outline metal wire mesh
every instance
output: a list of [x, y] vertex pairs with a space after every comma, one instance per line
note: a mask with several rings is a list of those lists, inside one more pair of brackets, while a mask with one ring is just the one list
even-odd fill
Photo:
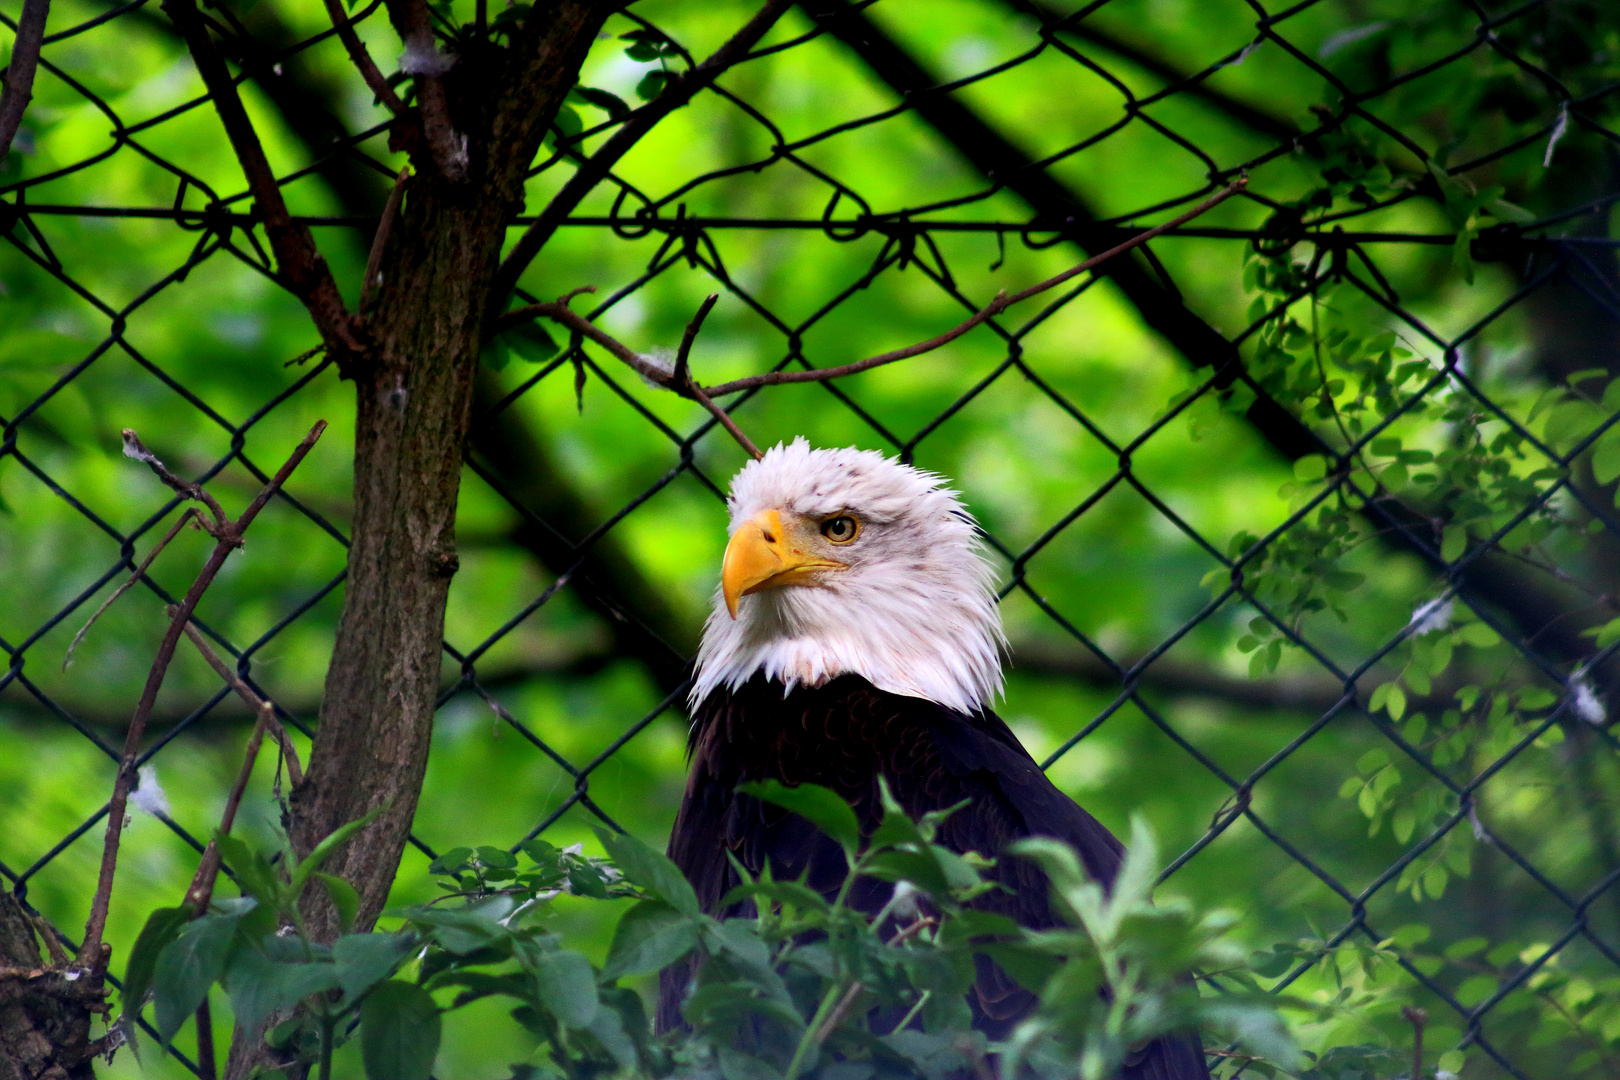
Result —
[[[1247, 173], [1256, 178], [1244, 197], [1269, 211], [1259, 229], [1189, 225], [1172, 235], [1219, 253], [1221, 275], [1241, 273], [1243, 251], [1315, 253], [1295, 267], [1294, 299], [1336, 283], [1369, 299], [1404, 333], [1442, 358], [1379, 423], [1339, 447], [1267, 399], [1247, 368], [1268, 325], [1286, 317], [1287, 299], [1261, 308], [1237, 334], [1223, 335], [1180, 304], [1178, 285], [1154, 254], [1112, 268], [1112, 283], [1201, 375], [1169, 410], [1124, 435], [1027, 360], [1025, 341], [1092, 287], [1088, 281], [1031, 314], [1008, 313], [989, 321], [1002, 355], [974, 386], [921, 423], [889, 421], [835, 383], [824, 387], [877, 442], [908, 458], [995, 386], [1042, 397], [1116, 461], [1113, 472], [1024, 544], [986, 535], [1007, 566], [1003, 595], [1021, 594], [1078, 645], [1115, 697], [1050, 755], [1049, 767], [1130, 706], [1182, 751], [1182, 769], [1214, 777], [1227, 795], [1206, 832], [1169, 867], [1174, 876], [1240, 822], [1260, 832], [1343, 901], [1344, 922], [1322, 933], [1328, 945], [1391, 934], [1368, 909], [1455, 830], [1470, 828], [1537, 886], [1564, 929], [1482, 1000], [1460, 1001], [1454, 988], [1402, 955], [1405, 972], [1456, 1013], [1464, 1038], [1510, 1076], [1531, 1076], [1492, 1028], [1544, 967], [1577, 944], [1620, 973], [1620, 943], [1597, 928], [1593, 907], [1620, 879], [1620, 864], [1585, 867], [1572, 887], [1477, 817], [1476, 796], [1551, 730], [1571, 725], [1586, 679], [1613, 656], [1615, 645], [1578, 661], [1504, 612], [1504, 585], [1481, 580], [1480, 567], [1513, 528], [1556, 505], [1572, 505], [1617, 538], [1620, 527], [1600, 488], [1578, 479], [1594, 445], [1620, 418], [1611, 413], [1573, 446], [1555, 450], [1485, 392], [1465, 363], [1471, 341], [1548, 290], [1562, 287], [1620, 318], [1611, 240], [1578, 235], [1620, 198], [1620, 191], [1592, 191], [1534, 222], [1498, 226], [1473, 240], [1474, 257], [1511, 264], [1516, 283], [1501, 303], [1452, 333], [1434, 330], [1400, 301], [1383, 267], [1416, 249], [1453, 247], [1454, 233], [1390, 230], [1390, 209], [1437, 196], [1433, 184], [1313, 210], [1269, 195], [1266, 167], [1356, 126], [1376, 131], [1422, 162], [1432, 157], [1379, 112], [1389, 98], [1467, 65], [1500, 60], [1527, 74], [1544, 94], [1535, 115], [1439, 177], [1465, 177], [1514, 153], [1553, 153], [1560, 140], [1620, 143], [1598, 108], [1620, 85], [1566, 86], [1514, 45], [1545, 12], [1537, 2], [1495, 12], [1465, 4], [1454, 32], [1422, 58], [1351, 87], [1294, 39], [1294, 28], [1343, 14], [1316, 0], [1273, 11], [1252, 3], [1252, 37], [1173, 66], [1097, 29], [1099, 2], [1070, 15], [1026, 4], [1009, 32], [1021, 49], [943, 81], [883, 27], [882, 14], [807, 3], [805, 27], [756, 55], [848, 49], [876, 81], [886, 106], [792, 138], [743, 93], [719, 84], [705, 92], [751, 123], [766, 152], [650, 193], [615, 171], [603, 182], [611, 212], [573, 215], [565, 227], [613, 243], [658, 242], [642, 273], [617, 283], [590, 314], [609, 317], [666, 273], [696, 272], [758, 316], [778, 369], [819, 363], [806, 337], [864, 290], [911, 268], [966, 314], [988, 299], [958, 282], [941, 238], [975, 232], [1033, 250], [1070, 240], [1095, 250]], [[246, 193], [151, 148], [158, 135], [208, 111], [204, 96], [152, 115], [128, 116], [74, 67], [73, 38], [151, 16], [139, 0], [58, 28], [48, 37], [41, 69], [111, 125], [104, 140], [74, 161], [0, 182], [0, 233], [33, 272], [69, 289], [100, 339], [4, 417], [0, 455], [77, 513], [84, 535], [114, 548], [100, 573], [24, 633], [0, 641], [8, 659], [0, 692], [33, 702], [117, 761], [118, 750], [34, 674], [58, 661], [40, 643], [83, 620], [181, 504], [174, 498], [128, 526], [97, 513], [94, 498], [53, 478], [39, 414], [78, 380], [120, 356], [191, 407], [195, 424], [215, 428], [229, 448], [195, 476], [205, 484], [233, 468], [267, 479], [255, 443], [264, 427], [336, 374], [318, 362], [233, 420], [171, 371], [164, 344], [129, 333], [130, 320], [224, 259], [272, 274]], [[467, 469], [509, 503], [553, 559], [551, 582], [481, 640], [445, 642], [450, 681], [440, 704], [478, 698], [573, 785], [528, 834], [538, 836], [576, 806], [614, 823], [592, 796], [592, 779], [619, 750], [684, 701], [686, 657], [591, 573], [593, 551], [666, 487], [691, 482], [723, 499], [724, 478], [705, 471], [697, 451], [718, 438], [714, 422], [673, 422], [636, 384], [576, 340], [498, 397], [482, 401], [474, 429], [485, 429], [526, 395], [573, 395], [575, 376], [607, 389], [667, 441], [665, 475], [585, 532], [548, 519], [502, 469], [474, 449]], [[1420, 618], [1390, 630], [1377, 648], [1346, 659], [1251, 585], [1268, 556], [1332, 500], [1346, 498], [1374, 522], [1389, 558], [1414, 557], [1437, 587], [1507, 639], [1556, 694], [1489, 763], [1442, 763], [1368, 703], [1373, 670], [1424, 632]], [[662, 700], [585, 761], [559, 751], [480, 674], [484, 658], [544, 606], [571, 592], [625, 619], [640, 660], [665, 672]], [[1218, 570], [1209, 599], [1146, 652], [1124, 661], [1045, 598], [1037, 579], [1066, 571], [1040, 556], [1115, 491], [1133, 491]], [[1493, 414], [1554, 472], [1524, 488], [1514, 517], [1490, 538], [1447, 552], [1430, 524], [1339, 468], [1415, 405], [1465, 399]], [[1232, 771], [1205, 751], [1182, 717], [1143, 687], [1179, 643], [1241, 603], [1314, 662], [1333, 694], [1327, 707], [1246, 771]], [[1313, 850], [1313, 837], [1262, 813], [1255, 801], [1330, 725], [1365, 724], [1444, 795], [1447, 816], [1369, 881], [1343, 882]], [[1244, 419], [1287, 455], [1327, 454], [1326, 481], [1284, 519], [1235, 547], [1199, 528], [1132, 465], [1143, 446], [1189, 412], [1247, 382], [1262, 393]], [[1037, 64], [1077, 68], [1115, 89], [1116, 112], [1079, 140], [1029, 156], [979, 108], [979, 84]], [[727, 236], [817, 236], [828, 248], [881, 237], [866, 270], [795, 315], [774, 311], [748, 273], [722, 258]], [[943, 158], [967, 161], [978, 178], [950, 197], [914, 202], [903, 178], [887, 192], [864, 194], [817, 157], [825, 143], [898, 131], [897, 144], [925, 138]], [[196, 235], [185, 261], [118, 301], [104, 268], [63, 258], [51, 238], [60, 222], [111, 219], [111, 228], [182, 230]], [[1109, 192], [1120, 213], [1090, 215], [1064, 176], [1137, 135], [1201, 179], [1171, 197], [1133, 206], [1129, 187]], [[1219, 89], [1220, 77], [1268, 46], [1339, 92], [1307, 131]], [[688, 212], [687, 205], [739, 175], [781, 184], [785, 173], [820, 190], [821, 212], [729, 217]], [[342, 588], [341, 570], [291, 603], [260, 633], [243, 638], [199, 620], [251, 686], [276, 698], [255, 657]], [[133, 159], [172, 178], [172, 206], [126, 205], [113, 188], [93, 205], [51, 194]], [[289, 187], [338, 166], [385, 175], [386, 126], [351, 132], [331, 114], [319, 119], [342, 135], [280, 180]], [[336, 48], [329, 31], [268, 45], [231, 19], [243, 82], [271, 85], [305, 51]], [[56, 844], [0, 868], [17, 894], [105, 817], [100, 792], [85, 792], [86, 817]], [[1247, 140], [1208, 150], [1188, 134], [1187, 102], [1237, 119]], [[535, 175], [567, 175], [613, 121], [558, 136]], [[143, 751], [143, 764], [169, 752], [229, 697], [224, 687], [195, 704]], [[319, 533], [339, 561], [345, 535], [331, 514], [284, 493], [279, 506]], [[351, 209], [303, 217], [317, 227], [372, 229], [374, 216]], [[761, 390], [726, 402], [745, 422]], [[195, 832], [168, 816], [164, 824], [200, 852]], [[282, 721], [307, 734], [309, 717], [281, 710]], [[175, 600], [150, 574], [142, 584], [167, 604]], [[1587, 727], [1608, 749], [1620, 748], [1605, 726]], [[11, 580], [9, 589], [45, 593], [45, 583]], [[377, 17], [380, 0], [355, 13], [360, 26]], [[628, 18], [661, 35], [666, 30], [631, 11]], [[1310, 969], [1305, 957], [1280, 986]]]

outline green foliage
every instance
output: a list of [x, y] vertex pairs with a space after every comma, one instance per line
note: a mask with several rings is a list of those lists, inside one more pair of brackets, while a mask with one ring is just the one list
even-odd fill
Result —
[[[239, 1030], [254, 1032], [275, 1021], [267, 1037], [331, 1076], [333, 1052], [358, 1031], [364, 1068], [371, 1080], [421, 1080], [431, 1074], [446, 1016], [488, 997], [508, 999], [514, 1021], [540, 1041], [539, 1064], [513, 1067], [559, 1077], [710, 1075], [774, 1078], [873, 1076], [930, 1080], [995, 1067], [1003, 1074], [1100, 1080], [1113, 1076], [1133, 1044], [1193, 1028], [1235, 1040], [1268, 1070], [1297, 1068], [1301, 1060], [1276, 1011], [1279, 1000], [1262, 992], [1227, 935], [1233, 915], [1196, 912], [1186, 901], [1151, 902], [1159, 855], [1151, 832], [1141, 820], [1112, 893], [1087, 878], [1073, 849], [1053, 840], [1024, 840], [1008, 856], [1037, 861], [1049, 878], [1062, 929], [1034, 931], [970, 905], [998, 885], [983, 875], [992, 864], [976, 855], [959, 855], [933, 842], [950, 809], [910, 820], [883, 785], [884, 819], [863, 845], [850, 807], [827, 788], [759, 784], [750, 793], [800, 814], [845, 840], [852, 873], [831, 901], [798, 883], [748, 875], [724, 902], [753, 914], [722, 920], [701, 913], [691, 887], [667, 857], [630, 835], [599, 832], [612, 861], [592, 859], [533, 840], [522, 848], [530, 866], [500, 848], [457, 849], [434, 862], [451, 892], [434, 903], [391, 910], [395, 929], [345, 934], [326, 947], [307, 937], [295, 905], [319, 862], [314, 854], [284, 880], [239, 873], [248, 893], [175, 928], [189, 910], [155, 912], [135, 956], [157, 952], [151, 983], [162, 1037], [168, 1040], [214, 984], [224, 987]], [[974, 957], [989, 957], [1040, 998], [1037, 1009], [1000, 1045], [971, 1030], [964, 995], [975, 978]], [[606, 962], [599, 970], [548, 924], [551, 902], [564, 893], [634, 902], [620, 918]], [[680, 1010], [690, 1030], [654, 1035], [642, 997], [622, 981], [672, 969], [693, 980]], [[875, 915], [851, 907], [851, 887], [863, 876], [894, 883], [891, 900]], [[1216, 970], [1242, 987], [1200, 991], [1199, 975]], [[270, 862], [231, 844], [234, 859], [245, 868]]]

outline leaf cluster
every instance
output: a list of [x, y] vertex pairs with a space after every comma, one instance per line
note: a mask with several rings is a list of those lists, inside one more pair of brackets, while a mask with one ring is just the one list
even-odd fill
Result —
[[[1047, 838], [1022, 841], [1007, 857], [1035, 861], [1049, 879], [1058, 927], [1031, 931], [981, 905], [1001, 890], [991, 861], [937, 844], [938, 827], [959, 807], [911, 819], [883, 786], [883, 818], [871, 836], [862, 836], [853, 810], [829, 789], [765, 782], [742, 790], [805, 818], [839, 844], [851, 869], [835, 896], [737, 866], [740, 883], [722, 902], [728, 917], [704, 913], [692, 887], [668, 858], [631, 836], [598, 830], [607, 860], [534, 840], [515, 851], [484, 846], [446, 851], [429, 868], [446, 894], [433, 903], [386, 912], [390, 930], [345, 934], [329, 945], [311, 939], [298, 908], [304, 889], [317, 880], [352, 921], [352, 888], [317, 868], [360, 823], [347, 827], [289, 872], [239, 842], [223, 837], [222, 851], [244, 893], [199, 915], [182, 907], [154, 912], [130, 960], [125, 1019], [151, 995], [165, 1044], [217, 983], [228, 997], [240, 1031], [265, 1029], [270, 1043], [329, 1078], [334, 1050], [357, 1036], [370, 1080], [425, 1080], [430, 1074], [446, 1016], [485, 998], [507, 999], [513, 1019], [539, 1043], [534, 1060], [514, 1066], [513, 1077], [699, 1077], [717, 1080], [933, 1080], [991, 1073], [1102, 1080], [1115, 1074], [1131, 1048], [1159, 1036], [1199, 1028], [1235, 1037], [1273, 1072], [1300, 1060], [1270, 998], [1244, 970], [1241, 951], [1223, 939], [1233, 917], [1149, 900], [1158, 869], [1153, 835], [1137, 821], [1130, 853], [1111, 891], [1088, 879], [1073, 848]], [[966, 996], [982, 960], [990, 960], [1036, 997], [1031, 1015], [999, 1044], [974, 1031]], [[600, 968], [547, 924], [553, 900], [565, 894], [590, 900], [629, 900]], [[659, 972], [683, 985], [680, 1030], [657, 1035], [636, 985]], [[1224, 992], [1200, 992], [1199, 973], [1219, 970]], [[856, 901], [881, 896], [875, 912]]]

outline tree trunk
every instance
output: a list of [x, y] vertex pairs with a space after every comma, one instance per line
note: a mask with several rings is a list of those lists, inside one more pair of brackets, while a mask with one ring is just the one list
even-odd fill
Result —
[[[363, 312], [374, 348], [368, 363], [351, 372], [357, 396], [353, 523], [345, 600], [305, 783], [292, 793], [291, 840], [300, 857], [341, 825], [378, 810], [378, 817], [331, 858], [323, 869], [347, 879], [361, 896], [356, 930], [368, 930], [385, 905], [410, 828], [424, 776], [439, 683], [446, 597], [458, 564], [453, 525], [473, 386], [490, 292], [508, 222], [521, 210], [526, 171], [601, 25], [620, 4], [588, 0], [537, 2], [509, 46], [471, 41], [443, 81], [453, 133], [467, 138], [467, 178], [458, 182], [439, 174], [426, 147], [413, 147], [414, 173], [385, 249], [375, 311]], [[277, 1066], [260, 1032], [236, 1032], [226, 1080], [242, 1080], [261, 1065]], [[315, 938], [329, 942], [340, 933], [337, 916], [322, 889], [303, 897], [306, 922]]]
[[[342, 824], [382, 807], [379, 817], [338, 852], [325, 869], [349, 880], [361, 895], [358, 928], [368, 928], [384, 905], [407, 837], [424, 775], [439, 677], [446, 596], [456, 565], [454, 519], [470, 403], [489, 291], [508, 221], [522, 208], [524, 174], [598, 30], [617, 4], [562, 0], [534, 5], [525, 31], [507, 49], [488, 45], [460, 58], [445, 80], [454, 127], [468, 139], [468, 179], [458, 183], [437, 174], [426, 151], [416, 155], [417, 167], [384, 256], [377, 309], [366, 316], [376, 349], [373, 362], [356, 373], [355, 513], [344, 606], [306, 782], [293, 794], [293, 843], [301, 855]], [[306, 900], [311, 930], [328, 941], [339, 932], [334, 911], [314, 891]]]

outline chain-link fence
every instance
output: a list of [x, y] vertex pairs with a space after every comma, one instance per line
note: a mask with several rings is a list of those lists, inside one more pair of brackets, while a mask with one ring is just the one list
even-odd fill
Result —
[[[560, 226], [519, 296], [598, 283], [592, 312], [634, 344], [712, 287], [724, 295], [705, 367], [818, 368], [932, 334], [1045, 268], [1109, 246], [1247, 174], [1244, 194], [1043, 304], [988, 320], [946, 374], [917, 360], [859, 382], [749, 391], [723, 402], [760, 441], [793, 434], [812, 409], [817, 431], [950, 470], [973, 457], [930, 452], [957, 428], [1025, 451], [960, 479], [1002, 564], [1015, 646], [1012, 712], [1039, 712], [1019, 675], [1088, 687], [1090, 713], [1057, 719], [1045, 764], [1079, 760], [1113, 728], [1156, 746], [1110, 780], [1125, 787], [1185, 788], [1208, 824], [1167, 871], [1216, 896], [1223, 878], [1292, 874], [1317, 943], [1278, 954], [1277, 988], [1355, 984], [1355, 965], [1379, 957], [1471, 1055], [1468, 1075], [1614, 1075], [1620, 1019], [1606, 1019], [1620, 971], [1610, 734], [1620, 522], [1614, 510], [1620, 291], [1608, 214], [1620, 197], [1614, 110], [1620, 30], [1600, 6], [1454, 4], [1412, 16], [1310, 0], [1277, 11], [1236, 3], [1193, 8], [1095, 3], [1069, 14], [1039, 3], [850, 6], [817, 0], [664, 126]], [[50, 845], [0, 841], [0, 873], [20, 897], [43, 881], [88, 894], [91, 879], [63, 861], [94, 843], [119, 751], [109, 734], [143, 664], [141, 617], [108, 615], [113, 650], [61, 674], [63, 644], [172, 522], [182, 502], [135, 483], [79, 418], [125, 416], [173, 466], [222, 493], [260, 482], [311, 417], [350, 409], [329, 360], [262, 374], [314, 340], [303, 314], [278, 294], [250, 200], [162, 16], [138, 0], [113, 7], [57, 6], [40, 63], [37, 115], [0, 177], [5, 326], [15, 345], [0, 453], [9, 516], [0, 712], [24, 744], [71, 727], [108, 761], [71, 781], [79, 822]], [[714, 531], [734, 450], [708, 417], [641, 384], [592, 345], [534, 337], [496, 344], [479, 384], [441, 706], [447, 724], [493, 709], [510, 759], [534, 754], [556, 778], [521, 842], [583, 811], [615, 824], [625, 815], [593, 794], [619, 754], [647, 739], [678, 740], [691, 636], [653, 572], [636, 570], [638, 520]], [[299, 215], [335, 244], [366, 245], [393, 171], [387, 128], [322, 81], [343, 62], [339, 42], [304, 9], [212, 11]], [[290, 654], [317, 670], [343, 584], [344, 493], [291, 484], [239, 558], [255, 562], [197, 622], [292, 729], [308, 734], [317, 698], [307, 675], [281, 686]], [[677, 4], [622, 14], [586, 79], [656, 92], [739, 8], [694, 14]], [[193, 850], [212, 826], [202, 801], [183, 814], [177, 776], [213, 790], [187, 744], [216, 738], [232, 696], [197, 676], [170, 693], [141, 763], [165, 763], [177, 809], [146, 803]], [[564, 115], [534, 172], [534, 209], [624, 120], [625, 101], [597, 88]], [[587, 739], [522, 689], [554, 677], [597, 699]], [[1080, 595], [1146, 602], [1105, 582], [1135, 575], [1157, 606], [1125, 640]], [[1139, 357], [1097, 379], [1062, 362], [1092, 330]], [[536, 662], [522, 636], [557, 608], [578, 647]], [[1212, 511], [1196, 489], [1224, 469], [1260, 477]], [[1410, 928], [1448, 892], [1460, 906], [1446, 943]], [[198, 360], [175, 325], [204, 315], [225, 329]], [[991, 488], [1040, 488], [1040, 521], [1002, 508]], [[1207, 701], [1224, 701], [1241, 746], [1213, 733]], [[375, 1], [351, 16], [377, 42], [388, 36]], [[118, 54], [146, 73], [138, 86], [95, 64]], [[1140, 516], [1126, 540], [1108, 507], [1128, 498]], [[1109, 562], [1137, 541], [1174, 556]], [[156, 569], [141, 584], [166, 605], [176, 596]], [[1269, 493], [1294, 461], [1282, 512]], [[1286, 909], [1262, 920], [1305, 934]]]

